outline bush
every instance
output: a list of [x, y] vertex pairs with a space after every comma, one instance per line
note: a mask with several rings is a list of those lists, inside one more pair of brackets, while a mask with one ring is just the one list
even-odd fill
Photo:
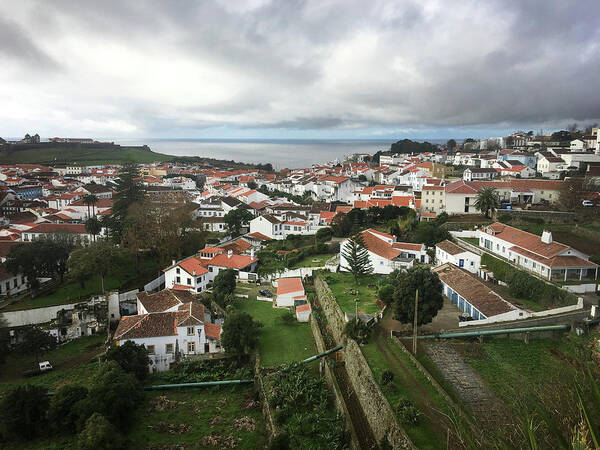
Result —
[[125, 372], [114, 360], [103, 364], [93, 380], [93, 384], [89, 391], [88, 397], [83, 402], [82, 408], [83, 412], [81, 416], [86, 418], [91, 416], [95, 413], [101, 414], [112, 423], [120, 427], [124, 425], [128, 425], [132, 417], [134, 411], [143, 398], [143, 394], [139, 383], [135, 376]]
[[394, 377], [394, 373], [393, 372], [389, 370], [385, 370], [382, 374], [381, 379], [381, 385], [384, 386], [388, 385], [389, 384], [393, 381]]
[[0, 403], [0, 436], [6, 439], [23, 439], [36, 437], [42, 435], [46, 430], [47, 424], [46, 415], [49, 404], [46, 387], [33, 385], [26, 385], [13, 388], [6, 394]]
[[105, 359], [107, 361], [114, 361], [126, 372], [134, 374], [139, 381], [145, 379], [149, 372], [148, 367], [150, 362], [146, 348], [142, 345], [138, 345], [131, 341], [127, 341], [123, 345], [111, 347], [106, 354]]
[[88, 389], [82, 386], [72, 385], [64, 385], [59, 388], [51, 398], [47, 416], [48, 416], [48, 421], [53, 431], [59, 434], [71, 434], [77, 431], [80, 426], [85, 422], [85, 417], [82, 421], [82, 406], [88, 395]]
[[290, 450], [290, 440], [288, 432], [280, 432], [274, 437], [268, 447], [269, 450]]
[[378, 291], [378, 295], [380, 300], [387, 305], [389, 305], [393, 302], [394, 286], [390, 284], [386, 284], [379, 287]]
[[396, 408], [396, 412], [400, 421], [406, 424], [417, 424], [419, 420], [420, 413], [417, 407], [409, 400], [401, 399], [398, 403]]
[[295, 317], [293, 313], [290, 311], [285, 311], [280, 317], [283, 322], [289, 324], [294, 322], [295, 321]]
[[509, 223], [512, 221], [513, 217], [512, 215], [504, 213], [505, 214], [499, 214], [497, 220], [500, 222], [505, 223]]
[[348, 322], [345, 327], [344, 332], [347, 336], [355, 340], [359, 344], [367, 344], [370, 336], [370, 328], [360, 319], [355, 317]]
[[86, 422], [84, 429], [80, 434], [78, 442], [81, 449], [86, 450], [94, 450], [99, 449], [108, 450], [124, 448], [124, 441], [122, 437], [115, 426], [108, 421], [105, 417], [98, 413], [94, 413]]

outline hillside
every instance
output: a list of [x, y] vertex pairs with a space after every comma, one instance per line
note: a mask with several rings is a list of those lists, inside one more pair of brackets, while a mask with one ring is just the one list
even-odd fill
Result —
[[85, 144], [41, 143], [39, 144], [8, 144], [0, 146], [0, 164], [13, 163], [35, 163], [40, 164], [63, 163], [78, 163], [87, 165], [104, 164], [120, 164], [129, 162], [142, 163], [148, 163], [156, 161], [171, 161], [174, 156], [152, 152], [148, 146], [123, 146], [111, 144]]

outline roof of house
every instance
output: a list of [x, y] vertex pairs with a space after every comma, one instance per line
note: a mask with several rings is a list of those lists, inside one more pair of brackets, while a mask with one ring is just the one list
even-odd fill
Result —
[[556, 242], [546, 243], [542, 242], [541, 237], [537, 235], [509, 226], [499, 222], [496, 222], [487, 227], [488, 230], [492, 230], [494, 236], [498, 238], [536, 254], [546, 258], [550, 258], [569, 249], [569, 246]]
[[268, 241], [273, 240], [273, 239], [263, 234], [258, 232], [254, 232], [254, 233], [247, 234], [246, 236], [252, 239], [264, 241]]
[[444, 240], [444, 241], [437, 243], [436, 246], [447, 253], [451, 255], [456, 255], [468, 251], [464, 249], [452, 242], [448, 240]]
[[204, 328], [206, 337], [212, 339], [220, 339], [221, 332], [222, 328], [221, 326], [213, 323], [206, 322], [205, 324], [204, 322]]
[[195, 276], [202, 275], [209, 272], [207, 268], [203, 266], [203, 261], [194, 256], [192, 256], [178, 263], [178, 267], [179, 266], [189, 274]]
[[472, 275], [468, 272], [451, 264], [447, 263], [434, 269], [433, 272], [437, 273], [441, 281], [447, 285], [476, 308], [488, 318], [492, 316], [512, 311], [518, 309], [513, 305], [505, 300], [476, 277]]
[[38, 225], [27, 231], [34, 233], [66, 233], [87, 234], [85, 224], [79, 224], [57, 223], [42, 223]]
[[155, 293], [150, 293], [143, 291], [136, 294], [138, 300], [144, 307], [148, 313], [154, 313], [163, 312], [177, 305], [194, 300], [193, 299], [193, 295], [187, 291], [178, 291], [169, 289], [165, 289]]
[[304, 291], [301, 278], [281, 278], [278, 280], [277, 295], [284, 295], [289, 293], [296, 292]]
[[237, 269], [242, 269], [259, 260], [257, 258], [252, 258], [251, 256], [243, 255], [238, 255], [234, 254], [230, 255], [226, 254], [218, 254], [209, 261], [208, 264], [214, 266], [230, 268]]
[[390, 260], [395, 258], [399, 256], [403, 251], [399, 249], [395, 249], [392, 245], [368, 232], [367, 230], [361, 233], [365, 247], [371, 252], [386, 259]]
[[311, 309], [310, 304], [306, 303], [307, 304], [300, 305], [296, 307], [296, 311], [299, 312], [311, 311]]

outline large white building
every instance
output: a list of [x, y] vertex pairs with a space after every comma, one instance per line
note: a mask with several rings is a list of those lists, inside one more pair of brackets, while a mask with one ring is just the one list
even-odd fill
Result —
[[436, 245], [436, 251], [435, 264], [438, 266], [449, 263], [473, 273], [477, 274], [481, 264], [481, 256], [464, 249], [463, 248], [448, 240], [444, 240]]
[[[429, 263], [429, 257], [426, 252], [426, 245], [418, 243], [410, 243], [396, 242], [395, 236], [372, 229], [367, 229], [361, 233], [364, 244], [368, 252], [370, 261], [373, 268], [373, 273], [384, 274], [388, 274], [397, 269], [406, 269], [412, 267], [415, 262], [425, 263]], [[344, 255], [345, 250], [350, 244], [350, 239], [345, 239], [340, 244], [340, 270], [347, 271], [348, 263]]]
[[149, 371], [164, 371], [169, 369], [178, 357], [183, 357], [208, 353], [215, 353], [224, 351], [220, 343], [221, 326], [210, 322], [210, 316], [200, 302], [196, 301], [190, 293], [183, 291], [173, 291], [168, 289], [152, 294], [144, 292], [138, 294], [138, 314], [133, 316], [126, 316], [122, 317], [113, 337], [114, 344], [118, 346], [130, 341], [146, 347], [150, 361]]

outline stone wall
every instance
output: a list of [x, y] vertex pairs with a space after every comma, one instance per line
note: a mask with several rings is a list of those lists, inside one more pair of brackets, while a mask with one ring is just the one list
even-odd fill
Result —
[[351, 339], [346, 339], [343, 333], [344, 327], [343, 314], [333, 294], [327, 284], [319, 277], [315, 277], [315, 288], [323, 312], [327, 320], [327, 326], [337, 344], [344, 344], [343, 355], [346, 372], [372, 431], [377, 441], [381, 442], [385, 437], [394, 448], [415, 448], [398, 421], [395, 414], [374, 378], [372, 373], [357, 343]]
[[344, 326], [345, 328], [344, 316], [332, 292], [326, 282], [319, 276], [314, 279], [315, 285], [315, 289], [321, 305], [322, 310], [327, 320], [327, 325], [336, 343], [339, 344], [344, 340]]
[[496, 213], [496, 217], [508, 216], [512, 218], [509, 224], [520, 223], [520, 222], [527, 223], [532, 223], [527, 221], [527, 219], [540, 219], [544, 221], [544, 223], [551, 224], [570, 224], [574, 223], [576, 214], [572, 212], [552, 211], [524, 210], [498, 210]]

